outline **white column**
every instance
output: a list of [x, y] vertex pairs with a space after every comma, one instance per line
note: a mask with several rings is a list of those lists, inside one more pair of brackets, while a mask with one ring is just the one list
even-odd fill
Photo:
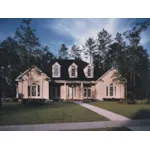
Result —
[[83, 88], [83, 82], [81, 82], [81, 100], [83, 100], [83, 91], [84, 93]]

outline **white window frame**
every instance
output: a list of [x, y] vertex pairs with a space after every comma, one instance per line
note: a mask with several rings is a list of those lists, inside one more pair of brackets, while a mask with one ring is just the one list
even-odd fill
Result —
[[[114, 88], [113, 84], [110, 84], [109, 90], [109, 94], [111, 98], [112, 97], [114, 96]], [[111, 93], [111, 91], [112, 92], [112, 96]], [[112, 87], [112, 91], [111, 90]]]
[[[93, 78], [94, 76], [94, 66], [92, 64], [88, 64], [90, 65], [87, 65], [84, 69], [85, 76], [88, 78]], [[90, 67], [90, 72], [91, 70], [90, 75], [88, 74], [89, 72], [88, 73], [89, 69]]]
[[[71, 78], [77, 78], [78, 76], [78, 66], [74, 63], [70, 65], [68, 69], [70, 79]], [[72, 67], [74, 67], [75, 71], [75, 76], [72, 76]]]
[[[84, 87], [84, 95], [83, 93], [84, 97], [84, 98], [91, 98], [92, 96], [92, 94], [91, 87]], [[88, 90], [90, 90], [90, 97], [88, 95]]]
[[[34, 85], [27, 86], [29, 87], [29, 91], [27, 92], [31, 91], [30, 92], [30, 95], [28, 92], [28, 95], [30, 97], [40, 97], [41, 92], [40, 94], [40, 88], [39, 89], [39, 93], [38, 91], [38, 87], [39, 87], [41, 86], [37, 84], [32, 84]], [[33, 93], [32, 88], [35, 87], [35, 95], [33, 95]]]
[[[59, 63], [58, 65], [57, 61], [54, 65], [53, 63], [52, 70], [52, 76], [55, 77], [60, 77], [61, 75], [61, 71], [60, 73], [61, 67]], [[58, 74], [56, 76], [55, 71], [55, 66], [59, 67], [58, 68]]]

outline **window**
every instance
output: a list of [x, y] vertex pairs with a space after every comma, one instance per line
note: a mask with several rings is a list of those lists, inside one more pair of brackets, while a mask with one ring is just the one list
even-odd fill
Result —
[[88, 97], [91, 97], [91, 88], [90, 90], [88, 87], [87, 92]]
[[71, 76], [74, 77], [75, 77], [75, 72], [76, 70], [74, 64], [71, 68]]
[[32, 96], [36, 96], [36, 86], [32, 86]]
[[87, 73], [90, 78], [92, 75], [92, 71], [91, 66], [88, 66], [88, 68]]
[[57, 77], [59, 73], [59, 68], [57, 64], [55, 64], [54, 67], [54, 76]]
[[38, 85], [30, 85], [32, 86], [28, 86], [28, 96], [40, 96], [40, 86]]
[[110, 84], [110, 96], [113, 96], [113, 84]]
[[52, 67], [52, 72], [53, 72], [52, 76], [55, 77], [60, 77], [61, 74], [60, 69], [61, 66], [56, 62]]
[[76, 97], [76, 87], [72, 88], [74, 89], [74, 97]]
[[84, 97], [89, 98], [91, 97], [91, 88], [89, 87], [85, 87], [84, 90]]
[[106, 96], [108, 96], [108, 86], [106, 86]]

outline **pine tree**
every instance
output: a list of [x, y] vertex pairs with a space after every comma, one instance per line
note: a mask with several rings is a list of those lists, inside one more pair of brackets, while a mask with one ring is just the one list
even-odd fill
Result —
[[80, 61], [81, 57], [81, 54], [82, 50], [78, 47], [79, 46], [73, 45], [70, 50], [70, 57], [73, 57], [75, 59], [79, 59]]
[[[109, 46], [112, 41], [112, 36], [104, 29], [97, 34], [98, 38], [97, 40], [98, 50], [99, 68], [101, 63], [103, 64], [103, 70], [105, 70], [106, 65], [105, 60], [106, 62], [106, 56], [109, 50]], [[102, 57], [102, 62], [101, 60]]]
[[65, 44], [61, 44], [60, 48], [58, 52], [59, 54], [59, 58], [62, 59], [68, 59], [68, 49]]
[[93, 63], [94, 58], [94, 54], [95, 56], [97, 52], [97, 48], [96, 41], [92, 38], [91, 37], [87, 39], [84, 47], [84, 53], [87, 59], [88, 57], [90, 59], [90, 63]]

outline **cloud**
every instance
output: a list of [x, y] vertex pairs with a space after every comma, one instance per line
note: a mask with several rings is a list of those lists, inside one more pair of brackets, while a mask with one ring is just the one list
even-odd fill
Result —
[[51, 24], [50, 28], [52, 28], [57, 34], [61, 35], [68, 36], [73, 39], [74, 39], [74, 44], [80, 45], [85, 43], [85, 41], [88, 37], [92, 37], [96, 38], [98, 32], [102, 30], [103, 28], [107, 30], [108, 32], [114, 36], [118, 32], [123, 32], [123, 30], [128, 29], [131, 23], [129, 23], [125, 26], [121, 26], [123, 25], [122, 19], [113, 19], [115, 18], [107, 19], [100, 19], [96, 18], [88, 19], [83, 19], [79, 18], [81, 19], [57, 19]]

